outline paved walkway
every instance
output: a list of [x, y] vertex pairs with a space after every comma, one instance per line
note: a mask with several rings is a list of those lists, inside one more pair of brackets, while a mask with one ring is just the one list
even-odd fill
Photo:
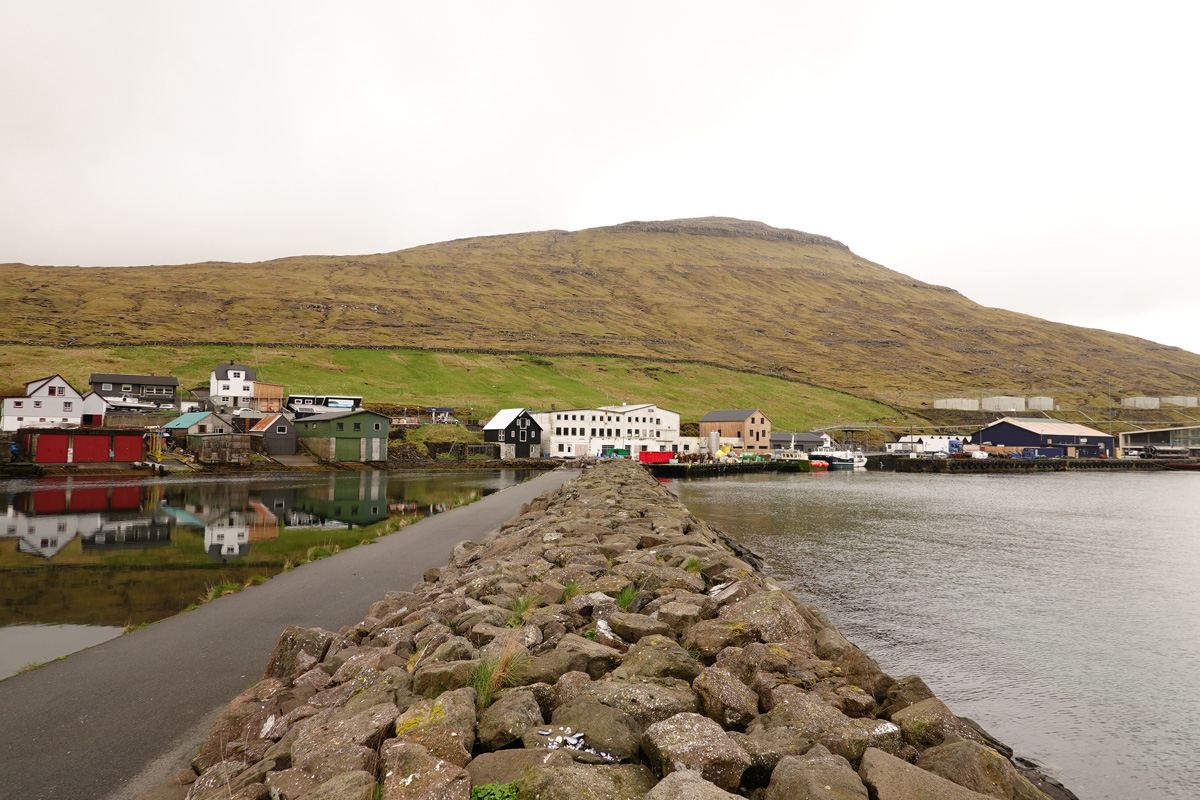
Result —
[[260, 585], [0, 682], [0, 800], [124, 800], [138, 795], [191, 761], [220, 710], [235, 696], [260, 678], [282, 629], [291, 624], [335, 630], [363, 619], [369, 606], [391, 589], [407, 589], [420, 580], [426, 567], [444, 565], [454, 544], [465, 539], [479, 540], [515, 514], [523, 503], [579, 474], [576, 470], [559, 469], [459, 508], [423, 520], [399, 532], [284, 574]]

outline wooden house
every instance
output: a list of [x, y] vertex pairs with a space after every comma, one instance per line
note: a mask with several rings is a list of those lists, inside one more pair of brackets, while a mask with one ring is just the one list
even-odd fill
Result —
[[0, 431], [10, 432], [26, 427], [40, 427], [97, 426], [102, 425], [108, 405], [104, 398], [90, 391], [85, 395], [81, 394], [59, 375], [54, 375], [25, 383], [23, 395], [3, 398], [0, 404]]
[[700, 435], [701, 439], [708, 437], [711, 432], [716, 432], [720, 438], [738, 438], [744, 441], [743, 451], [767, 451], [771, 449], [771, 422], [759, 409], [740, 409], [738, 410], [720, 410], [708, 412], [699, 421]]
[[173, 411], [179, 408], [178, 386], [179, 382], [177, 378], [165, 376], [122, 374], [92, 373], [89, 378], [92, 391], [105, 398], [111, 408], [123, 411]]

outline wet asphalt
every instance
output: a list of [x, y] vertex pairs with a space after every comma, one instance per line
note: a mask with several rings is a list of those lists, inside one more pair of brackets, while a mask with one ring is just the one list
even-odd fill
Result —
[[423, 520], [396, 533], [280, 575], [267, 582], [0, 682], [0, 800], [130, 800], [190, 762], [220, 710], [236, 695], [259, 680], [282, 630], [290, 624], [335, 630], [363, 619], [369, 607], [389, 590], [411, 588], [429, 567], [444, 565], [454, 544], [465, 539], [479, 541], [520, 510], [523, 503], [579, 474], [576, 470], [558, 469], [470, 504]]

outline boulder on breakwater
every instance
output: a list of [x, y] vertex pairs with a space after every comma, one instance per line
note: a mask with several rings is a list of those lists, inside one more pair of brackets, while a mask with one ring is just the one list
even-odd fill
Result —
[[[396, 800], [470, 797], [473, 785], [510, 784], [507, 795], [532, 800], [671, 798], [1008, 798], [1034, 800], [1047, 797], [1010, 760], [1011, 754], [969, 721], [955, 716], [918, 678], [891, 679], [872, 659], [840, 635], [820, 610], [802, 603], [758, 568], [752, 555], [694, 516], [635, 462], [606, 461], [532, 502], [484, 543], [461, 542], [445, 567], [431, 568], [411, 591], [393, 591], [370, 607], [363, 621], [338, 632], [293, 628], [284, 631], [261, 680], [226, 707], [188, 770], [143, 797], [201, 800]], [[1058, 798], [1072, 796], [1033, 773], [1032, 778]]]

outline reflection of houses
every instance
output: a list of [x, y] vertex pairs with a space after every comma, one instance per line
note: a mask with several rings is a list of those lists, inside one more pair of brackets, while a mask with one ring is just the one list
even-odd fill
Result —
[[103, 521], [100, 513], [28, 515], [12, 507], [6, 510], [0, 532], [3, 537], [17, 539], [17, 548], [19, 552], [50, 559], [60, 552], [77, 537], [92, 535], [100, 530]]
[[146, 486], [136, 482], [96, 484], [90, 481], [69, 478], [40, 481], [32, 490], [17, 494], [0, 525], [0, 536], [21, 538], [20, 551], [49, 558], [57, 554], [78, 537], [84, 552], [100, 547], [136, 546], [143, 547], [170, 543], [172, 525], [170, 520], [156, 513], [142, 510]]
[[292, 510], [309, 514], [322, 522], [332, 519], [355, 525], [368, 525], [386, 518], [388, 510], [386, 473], [374, 471], [346, 475], [330, 474], [325, 484], [309, 484], [299, 488]]
[[300, 419], [295, 424], [297, 435], [310, 450], [320, 458], [329, 461], [362, 462], [387, 460], [387, 441], [390, 418], [370, 411], [360, 410], [345, 412], [320, 414]]

